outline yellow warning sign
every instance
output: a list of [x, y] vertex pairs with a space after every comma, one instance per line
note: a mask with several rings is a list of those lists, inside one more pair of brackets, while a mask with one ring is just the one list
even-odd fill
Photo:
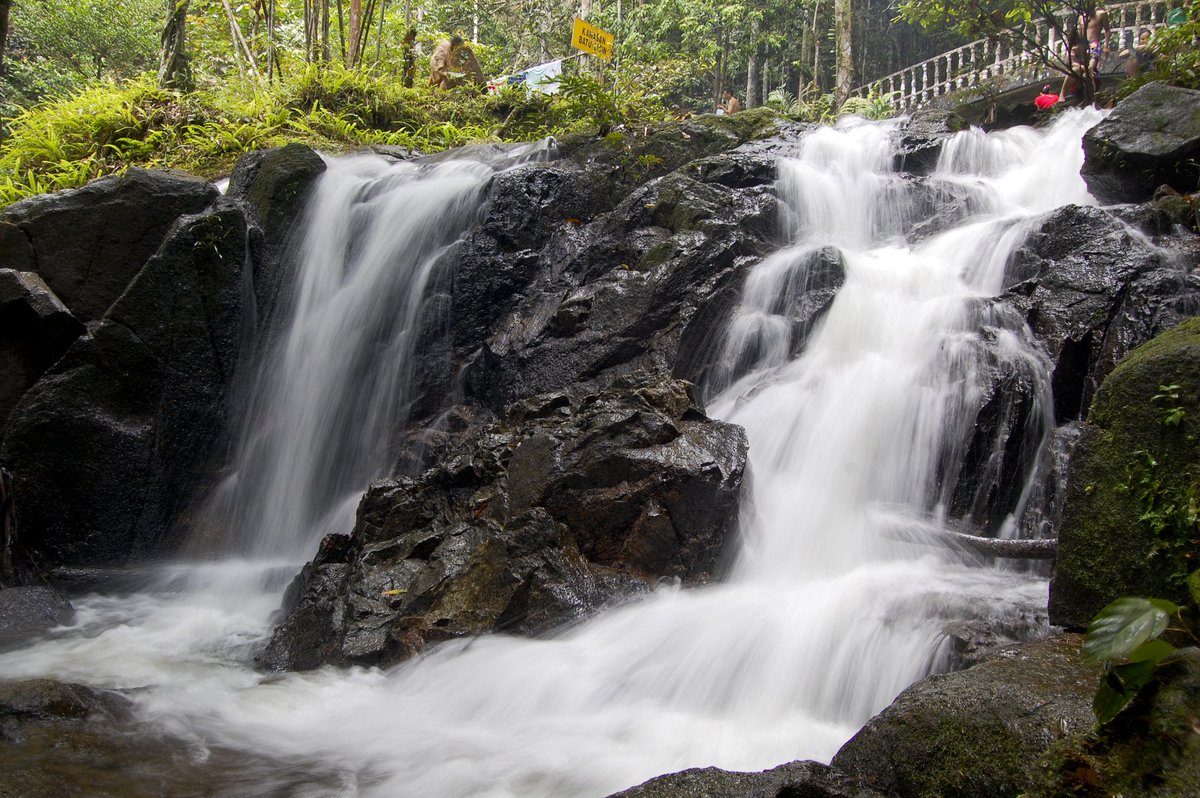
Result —
[[577, 49], [596, 56], [606, 61], [610, 61], [612, 57], [614, 38], [613, 34], [591, 25], [577, 16], [574, 21], [572, 40], [572, 46]]

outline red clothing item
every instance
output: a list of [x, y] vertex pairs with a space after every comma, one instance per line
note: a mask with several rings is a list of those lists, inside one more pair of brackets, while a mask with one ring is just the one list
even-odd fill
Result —
[[1043, 93], [1036, 97], [1034, 102], [1038, 109], [1044, 110], [1049, 108], [1058, 102], [1060, 98], [1058, 94], [1047, 94]]

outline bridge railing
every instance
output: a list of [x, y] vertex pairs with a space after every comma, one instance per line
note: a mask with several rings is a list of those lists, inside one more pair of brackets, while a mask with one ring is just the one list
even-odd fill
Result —
[[[981, 39], [882, 77], [854, 90], [853, 95], [865, 95], [871, 92], [888, 98], [898, 111], [909, 111], [951, 92], [993, 83], [998, 77], [1034, 81], [1049, 78], [1051, 73], [1037, 57], [1007, 41]], [[1142, 0], [1108, 6], [1111, 29], [1107, 37], [1106, 64], [1115, 64], [1115, 53], [1134, 44], [1141, 28], [1154, 30], [1165, 25], [1171, 10], [1182, 5], [1184, 0]], [[1066, 59], [1066, 46], [1055, 28], [1040, 20], [1026, 28], [1026, 37], [1058, 57]], [[1074, 21], [1064, 21], [1064, 27]]]

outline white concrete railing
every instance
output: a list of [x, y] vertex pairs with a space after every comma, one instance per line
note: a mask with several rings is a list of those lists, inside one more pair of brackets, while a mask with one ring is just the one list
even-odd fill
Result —
[[[852, 95], [863, 96], [872, 91], [888, 98], [898, 111], [912, 110], [950, 92], [970, 88], [1003, 76], [1035, 82], [1049, 78], [1044, 66], [1024, 50], [1003, 42], [981, 39], [875, 80], [852, 91]], [[1106, 59], [1135, 42], [1140, 28], [1154, 30], [1165, 25], [1167, 16], [1173, 8], [1182, 6], [1182, 0], [1143, 0], [1106, 6], [1111, 23]], [[1052, 53], [1065, 54], [1065, 48], [1057, 32], [1042, 20], [1033, 25], [1031, 35]]]

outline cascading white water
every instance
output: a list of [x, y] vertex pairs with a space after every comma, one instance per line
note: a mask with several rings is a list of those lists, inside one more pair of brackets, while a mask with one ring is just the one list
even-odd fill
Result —
[[[1044, 363], [1013, 316], [987, 300], [999, 291], [1005, 262], [1038, 213], [1068, 202], [1090, 203], [1080, 177], [1079, 137], [1099, 116], [1088, 111], [1066, 113], [1052, 130], [962, 134], [948, 149], [929, 191], [957, 201], [963, 223], [911, 245], [904, 238], [918, 219], [908, 184], [892, 172], [888, 125], [852, 124], [812, 134], [798, 160], [781, 162], [780, 192], [797, 231], [787, 247], [754, 269], [726, 340], [718, 394], [709, 401], [710, 413], [745, 426], [750, 436], [754, 497], [746, 515], [743, 550], [728, 583], [691, 591], [666, 588], [554, 639], [534, 641], [495, 636], [452, 643], [388, 671], [334, 669], [266, 677], [245, 666], [245, 656], [264, 635], [271, 598], [222, 610], [220, 586], [168, 600], [151, 595], [82, 601], [79, 628], [25, 651], [0, 655], [0, 666], [9, 678], [49, 675], [103, 686], [132, 688], [141, 714], [194, 742], [197, 752], [216, 746], [256, 752], [279, 766], [258, 776], [263, 794], [419, 796], [604, 796], [657, 774], [702, 765], [755, 770], [799, 758], [828, 759], [859, 726], [914, 680], [942, 664], [947, 621], [996, 617], [1046, 603], [1044, 580], [972, 562], [932, 544], [898, 540], [887, 533], [900, 520], [936, 524], [945, 513], [947, 464], [968, 437], [985, 378], [981, 356], [1001, 361], [1044, 386]], [[795, 325], [787, 316], [820, 252], [836, 251], [845, 264], [845, 283], [817, 326]], [[296, 416], [280, 428], [295, 437], [311, 422], [317, 435], [360, 435], [358, 427], [322, 417], [327, 405], [296, 396]], [[291, 499], [312, 506], [302, 493], [266, 499], [255, 525], [275, 524]], [[348, 239], [324, 243], [339, 273]], [[1044, 408], [1031, 426], [1036, 439], [1049, 422]], [[799, 327], [809, 337], [802, 355], [793, 359]], [[282, 385], [304, 386], [303, 376], [279, 376]], [[297, 761], [323, 779], [296, 776]]]
[[[397, 455], [390, 433], [401, 423], [412, 393], [412, 354], [425, 314], [426, 290], [444, 251], [472, 221], [493, 166], [461, 159], [433, 164], [390, 163], [370, 155], [331, 161], [303, 218], [304, 235], [289, 323], [280, 340], [268, 348], [248, 390], [231, 475], [213, 501], [210, 513], [217, 528], [204, 530], [221, 541], [220, 553], [238, 552], [258, 557], [308, 558], [314, 539], [325, 533], [350, 529], [358, 499], [370, 480], [389, 473]], [[503, 153], [498, 165], [521, 162], [547, 151], [545, 142]]]

